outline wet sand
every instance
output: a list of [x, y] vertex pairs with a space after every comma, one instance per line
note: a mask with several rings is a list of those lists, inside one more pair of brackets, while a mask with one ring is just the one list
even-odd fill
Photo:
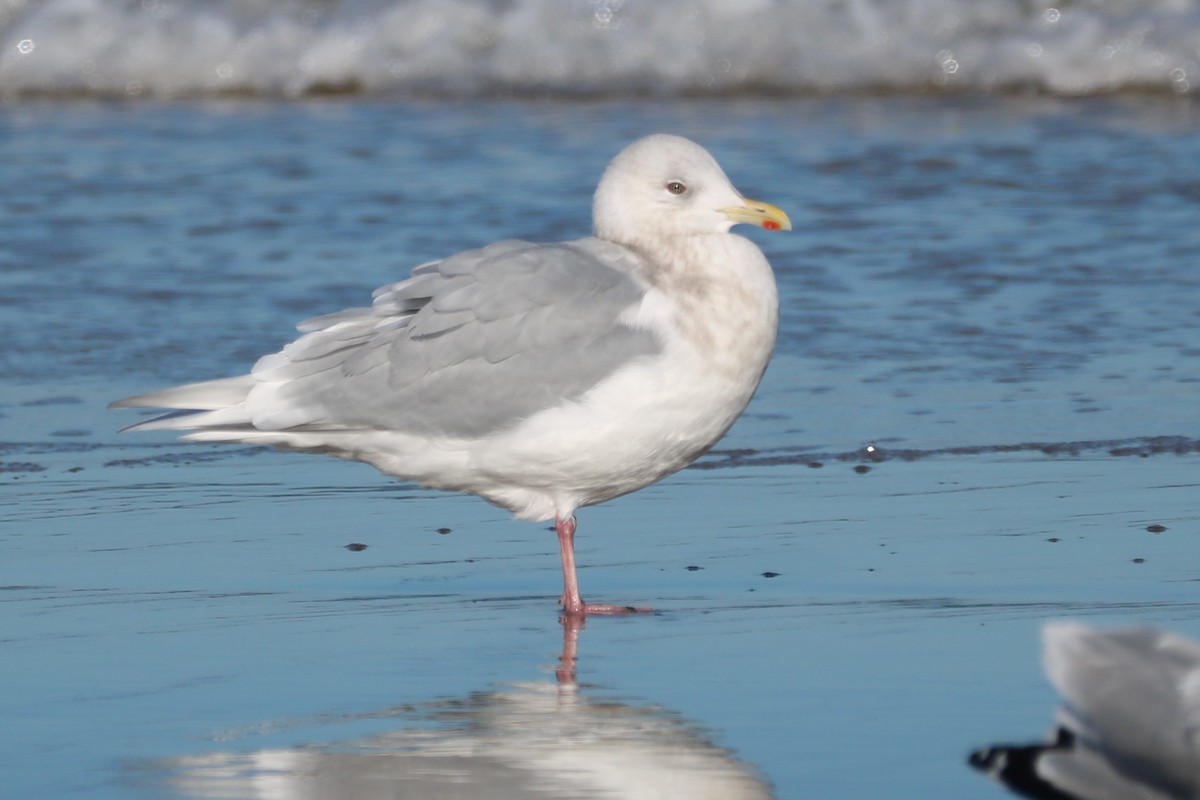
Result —
[[[992, 797], [999, 792], [963, 768], [969, 747], [1040, 725], [1052, 697], [1038, 675], [1036, 630], [1047, 617], [1151, 622], [1193, 631], [1200, 603], [1194, 593], [1198, 454], [992, 453], [901, 459], [791, 460], [729, 466], [729, 452], [632, 497], [581, 513], [581, 579], [589, 596], [656, 607], [655, 615], [588, 621], [579, 638], [578, 687], [564, 698], [556, 690], [562, 633], [555, 609], [558, 579], [553, 534], [540, 526], [515, 522], [479, 501], [388, 483], [360, 466], [266, 452], [125, 444], [19, 455], [6, 462], [4, 506], [5, 750], [24, 755], [11, 770], [24, 797], [311, 797], [342, 780], [347, 793], [365, 778], [355, 757], [373, 763], [376, 797], [400, 786], [412, 796], [447, 796], [414, 778], [429, 772], [529, 790], [530, 780], [554, 797], [594, 797], [650, 768], [657, 754], [664, 774], [716, 771], [744, 783], [745, 797], [864, 796], [903, 788], [902, 796]], [[547, 750], [586, 753], [599, 746], [583, 784], [557, 781]], [[530, 691], [541, 705], [495, 723], [491, 703], [516, 704]], [[595, 708], [609, 709], [612, 741], [593, 743]], [[638, 750], [646, 725], [663, 727], [661, 754]], [[544, 714], [556, 715], [562, 735], [548, 735]], [[503, 754], [487, 743], [497, 736], [511, 744]], [[8, 409], [6, 429], [21, 419], [21, 409]]]

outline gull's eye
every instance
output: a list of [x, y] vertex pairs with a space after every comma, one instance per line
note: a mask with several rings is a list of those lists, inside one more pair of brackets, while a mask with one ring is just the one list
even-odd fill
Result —
[[687, 190], [686, 185], [679, 181], [671, 181], [666, 184], [666, 188], [671, 194], [678, 195], [684, 194]]

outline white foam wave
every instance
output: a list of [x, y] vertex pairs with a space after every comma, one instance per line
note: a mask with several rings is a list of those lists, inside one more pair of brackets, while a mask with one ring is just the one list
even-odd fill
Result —
[[44, 0], [0, 0], [0, 97], [59, 95], [187, 96], [213, 94], [300, 96], [328, 91], [469, 96], [485, 94], [555, 95], [869, 91], [921, 91], [942, 87], [972, 91], [1031, 89], [1065, 95], [1127, 90], [1194, 93], [1200, 85], [1200, 0], [691, 0]]

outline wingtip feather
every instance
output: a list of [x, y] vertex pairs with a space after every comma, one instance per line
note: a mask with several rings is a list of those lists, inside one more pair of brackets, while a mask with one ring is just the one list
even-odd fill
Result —
[[176, 386], [139, 395], [119, 399], [109, 404], [109, 409], [128, 408], [163, 408], [187, 410], [218, 410], [240, 404], [256, 382], [252, 375], [238, 376]]

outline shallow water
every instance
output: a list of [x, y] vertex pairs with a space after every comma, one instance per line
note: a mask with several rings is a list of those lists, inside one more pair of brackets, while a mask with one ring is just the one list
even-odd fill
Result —
[[[9, 790], [26, 797], [310, 796], [371, 786], [448, 795], [412, 776], [449, 775], [552, 797], [629, 796], [652, 775], [723, 776], [778, 797], [1003, 797], [964, 765], [969, 748], [1001, 739], [1028, 739], [1047, 727], [1053, 696], [1038, 673], [1036, 629], [1049, 617], [1152, 623], [1200, 634], [1196, 538], [1200, 531], [1200, 301], [1196, 110], [1184, 100], [906, 99], [570, 103], [400, 103], [366, 99], [307, 103], [39, 104], [0, 106], [0, 335], [0, 637], [0, 761]], [[628, 140], [655, 129], [679, 132], [709, 145], [739, 188], [785, 207], [797, 224], [791, 235], [752, 232], [778, 271], [783, 306], [779, 350], [751, 409], [699, 467], [580, 516], [581, 583], [589, 598], [655, 605], [656, 616], [592, 621], [580, 632], [577, 692], [554, 688], [562, 637], [555, 613], [558, 573], [553, 535], [477, 501], [390, 482], [362, 465], [248, 449], [180, 445], [161, 435], [117, 435], [134, 416], [104, 410], [110, 400], [161, 385], [237, 373], [286, 340], [299, 319], [366, 301], [369, 291], [421, 261], [511, 235], [545, 240], [586, 235], [590, 192], [606, 161]], [[588, 768], [548, 757], [547, 714], [568, 754], [588, 753]], [[646, 734], [664, 748], [646, 758]], [[315, 768], [342, 788], [312, 781]]]

